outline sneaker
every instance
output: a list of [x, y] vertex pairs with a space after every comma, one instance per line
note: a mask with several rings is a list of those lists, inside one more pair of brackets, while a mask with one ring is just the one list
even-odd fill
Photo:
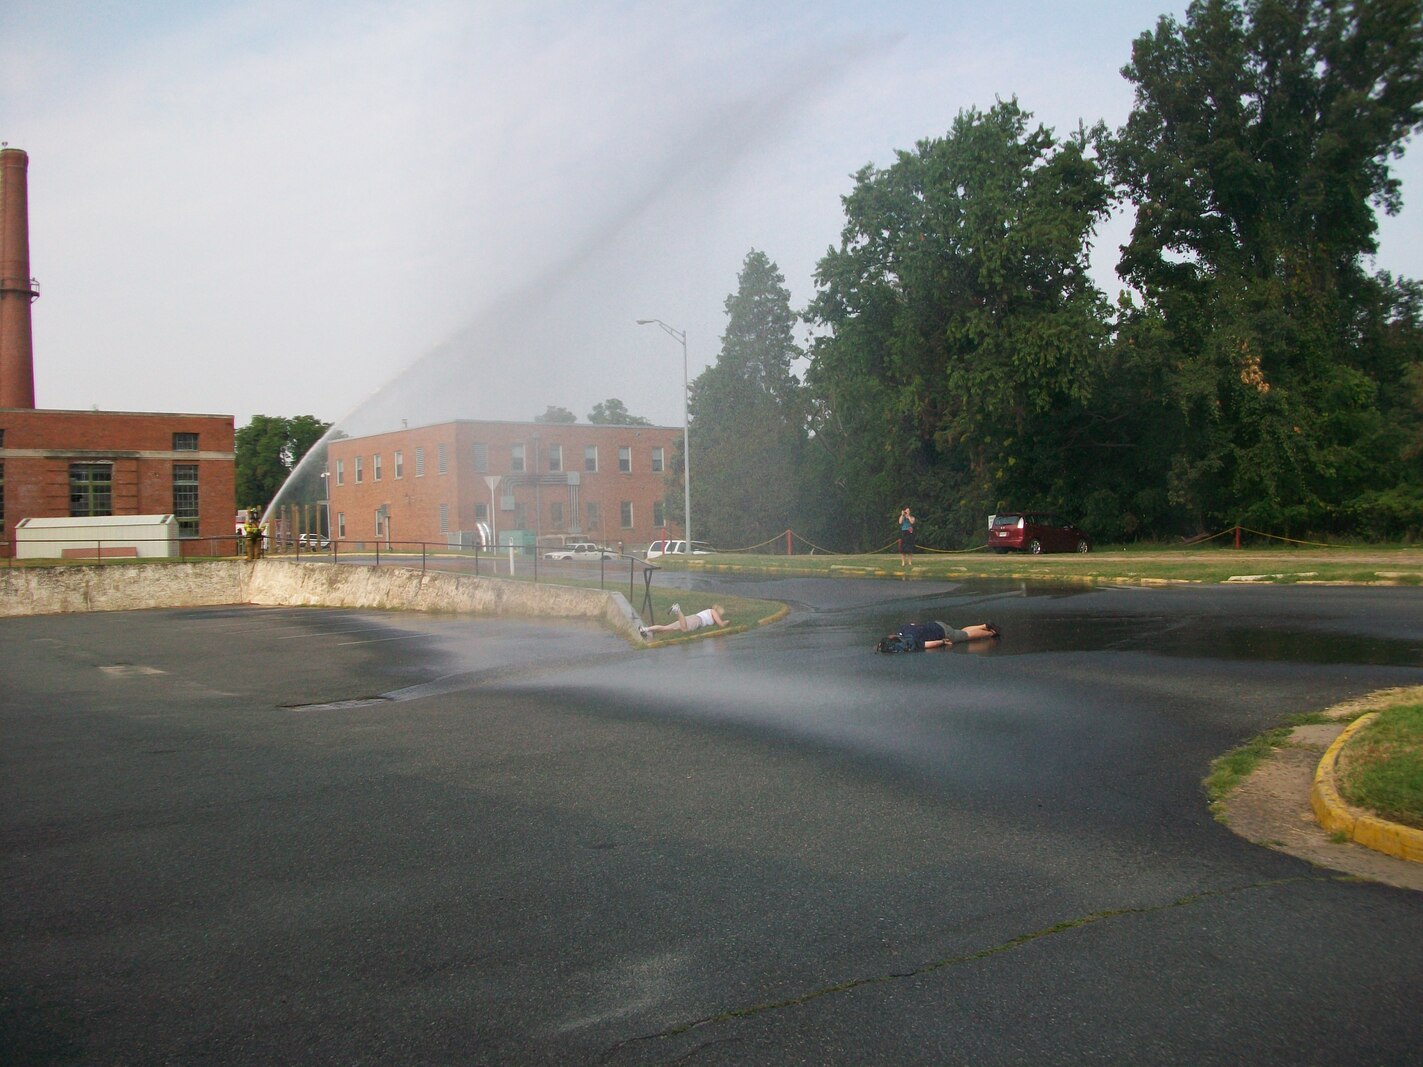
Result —
[[669, 609], [669, 616], [678, 616], [682, 614], [682, 610], [679, 603], [674, 603]]
[[645, 625], [638, 625], [638, 632], [641, 638], [645, 640], [651, 640], [651, 634]]

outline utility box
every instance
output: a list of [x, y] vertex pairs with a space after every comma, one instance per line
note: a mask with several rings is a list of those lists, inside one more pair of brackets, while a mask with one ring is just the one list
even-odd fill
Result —
[[172, 515], [127, 515], [68, 518], [30, 518], [19, 520], [14, 529], [15, 557], [25, 559], [177, 558], [180, 554], [178, 520]]

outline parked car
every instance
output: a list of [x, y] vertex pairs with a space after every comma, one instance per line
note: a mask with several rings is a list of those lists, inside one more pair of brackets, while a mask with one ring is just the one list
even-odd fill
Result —
[[[651, 543], [645, 553], [645, 558], [650, 560], [667, 555], [683, 555], [688, 554], [688, 543], [684, 540], [659, 540]], [[691, 554], [708, 554], [715, 551], [709, 544], [699, 541], [692, 542]]]
[[330, 547], [330, 539], [322, 535], [310, 533], [300, 535], [298, 539], [300, 546], [312, 549], [324, 550]]
[[592, 543], [570, 543], [561, 548], [543, 553], [543, 559], [555, 561], [613, 559], [616, 553]]
[[1074, 524], [1048, 513], [1004, 513], [989, 516], [988, 547], [993, 552], [1023, 551], [1035, 554], [1058, 551], [1063, 552], [1074, 551], [1084, 553], [1091, 550], [1091, 538]]

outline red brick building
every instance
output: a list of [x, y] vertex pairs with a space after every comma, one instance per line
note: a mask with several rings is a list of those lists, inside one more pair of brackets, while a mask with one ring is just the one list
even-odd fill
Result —
[[47, 410], [35, 408], [31, 306], [39, 296], [39, 283], [30, 276], [28, 229], [28, 155], [20, 149], [0, 148], [0, 555], [13, 555], [13, 530], [20, 520], [135, 515], [175, 515], [183, 554], [203, 555], [232, 549], [235, 508], [234, 418], [228, 415], [207, 415]]
[[612, 547], [638, 548], [663, 535], [682, 536], [679, 528], [665, 529], [664, 480], [682, 435], [681, 427], [533, 423], [461, 420], [358, 438], [342, 438], [328, 442], [328, 479], [331, 531], [338, 540], [396, 542], [475, 543], [480, 522], [487, 524], [500, 542], [586, 538]]
[[23, 518], [172, 514], [177, 518], [184, 554], [204, 555], [232, 550], [235, 504], [234, 417], [227, 415], [101, 412], [0, 408], [0, 540], [4, 554], [11, 554], [14, 525]]

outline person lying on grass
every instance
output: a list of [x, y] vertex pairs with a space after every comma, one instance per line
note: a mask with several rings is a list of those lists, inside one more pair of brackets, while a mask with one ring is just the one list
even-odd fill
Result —
[[890, 653], [922, 651], [982, 640], [991, 640], [999, 637], [999, 629], [992, 623], [973, 624], [961, 629], [953, 628], [942, 622], [932, 621], [923, 623], [909, 623], [902, 626], [894, 633], [885, 636], [876, 644], [876, 652]]
[[669, 610], [676, 617], [676, 621], [669, 624], [656, 624], [639, 627], [639, 633], [646, 640], [652, 633], [672, 631], [690, 633], [706, 626], [718, 627], [728, 625], [728, 620], [722, 615], [723, 607], [719, 604], [690, 616], [684, 615], [679, 604], [674, 603]]

